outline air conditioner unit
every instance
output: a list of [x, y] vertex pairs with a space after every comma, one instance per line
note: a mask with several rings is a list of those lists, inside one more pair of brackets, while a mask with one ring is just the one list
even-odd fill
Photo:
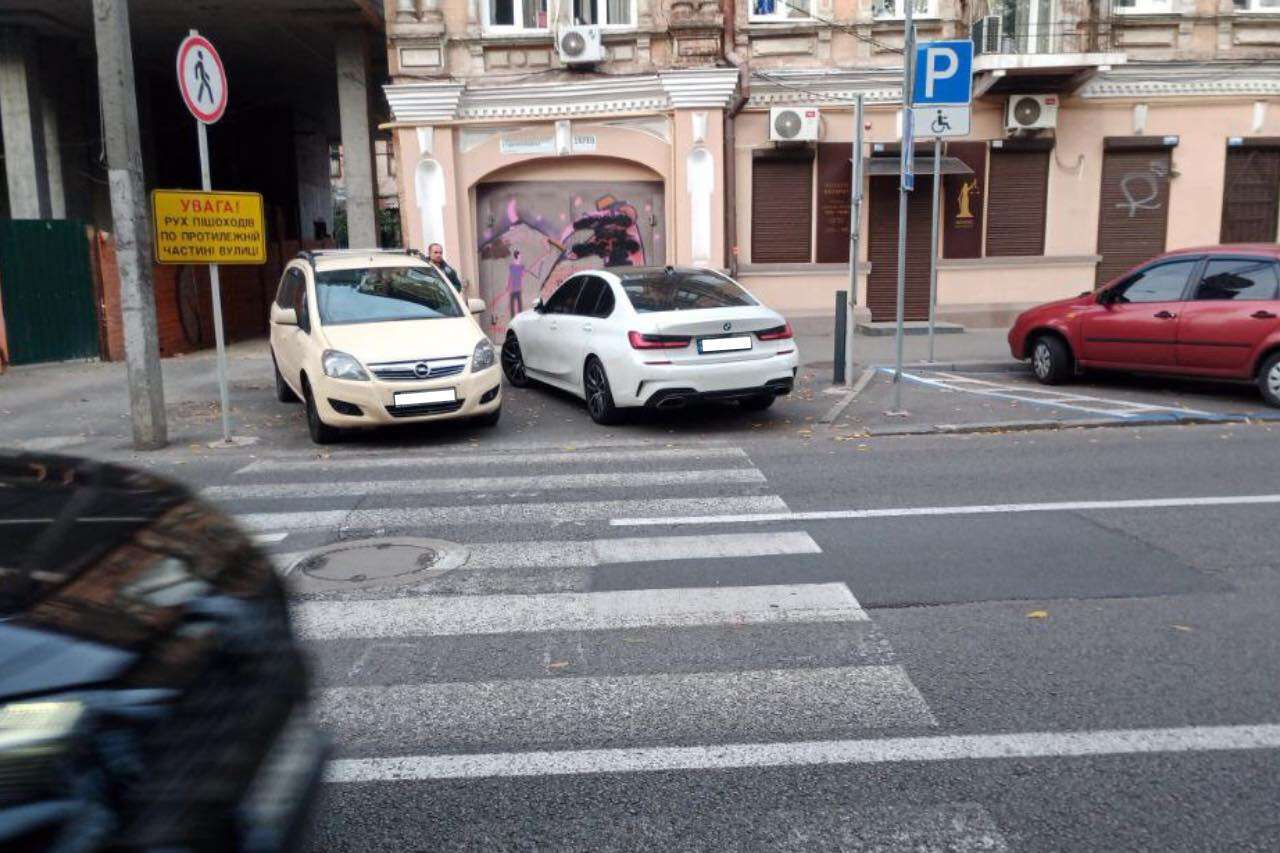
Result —
[[556, 43], [559, 59], [567, 65], [587, 64], [601, 62], [606, 58], [601, 29], [597, 26], [567, 25], [560, 28], [557, 36]]
[[820, 120], [820, 110], [815, 107], [776, 107], [770, 109], [770, 140], [776, 142], [792, 142], [815, 141], [819, 138]]
[[992, 54], [1001, 52], [1002, 26], [1001, 16], [989, 15], [974, 21], [971, 27], [971, 39], [974, 45], [974, 53], [979, 54]]
[[1059, 100], [1057, 95], [1014, 95], [1008, 99], [1006, 111], [1006, 126], [1008, 130], [1027, 130], [1052, 128], [1056, 127]]

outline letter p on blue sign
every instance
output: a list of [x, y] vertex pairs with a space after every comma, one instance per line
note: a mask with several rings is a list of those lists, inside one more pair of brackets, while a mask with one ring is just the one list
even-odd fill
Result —
[[921, 43], [917, 46], [913, 85], [913, 101], [916, 106], [942, 105], [967, 105], [971, 99], [973, 44], [970, 40], [952, 40]]

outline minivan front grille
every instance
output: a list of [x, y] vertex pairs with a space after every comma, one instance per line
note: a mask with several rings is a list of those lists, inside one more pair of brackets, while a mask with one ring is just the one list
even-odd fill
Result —
[[463, 372], [467, 363], [467, 356], [379, 363], [372, 363], [368, 365], [375, 378], [386, 381], [421, 381], [454, 376]]

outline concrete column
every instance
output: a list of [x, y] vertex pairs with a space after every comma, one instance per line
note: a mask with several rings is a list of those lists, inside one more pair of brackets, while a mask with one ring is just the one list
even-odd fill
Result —
[[49, 217], [55, 219], [66, 219], [66, 196], [63, 178], [61, 142], [58, 123], [58, 108], [55, 93], [45, 92], [42, 105], [43, 137], [45, 142], [47, 178], [49, 201]]
[[5, 165], [9, 196], [10, 216], [15, 219], [44, 219], [50, 216], [49, 192], [42, 112], [43, 100], [39, 90], [39, 74], [36, 67], [30, 34], [20, 29], [0, 29], [0, 124], [3, 130]]
[[127, 0], [93, 0], [100, 99], [108, 163], [108, 174], [121, 292], [121, 306], [134, 445], [138, 449], [159, 449], [167, 443], [167, 429], [159, 354], [153, 276], [151, 236], [142, 164], [139, 125]]
[[353, 248], [377, 247], [375, 187], [373, 169], [373, 155], [368, 98], [368, 45], [363, 30], [351, 29], [338, 34], [336, 50], [340, 120], [343, 151], [343, 176], [347, 197], [348, 245]]

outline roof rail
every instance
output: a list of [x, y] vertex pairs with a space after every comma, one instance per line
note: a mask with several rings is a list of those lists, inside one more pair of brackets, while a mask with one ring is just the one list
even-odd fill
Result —
[[315, 267], [315, 253], [309, 250], [302, 250], [297, 253], [296, 258], [304, 260], [308, 262], [314, 273]]

